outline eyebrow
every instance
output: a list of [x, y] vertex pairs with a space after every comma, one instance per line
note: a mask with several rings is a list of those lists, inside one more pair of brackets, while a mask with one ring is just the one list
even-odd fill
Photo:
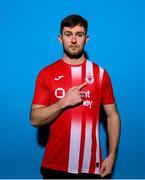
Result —
[[[82, 31], [77, 31], [75, 34], [81, 33], [84, 34], [86, 33]], [[73, 35], [73, 32], [71, 31], [64, 31], [64, 33], [72, 33]]]

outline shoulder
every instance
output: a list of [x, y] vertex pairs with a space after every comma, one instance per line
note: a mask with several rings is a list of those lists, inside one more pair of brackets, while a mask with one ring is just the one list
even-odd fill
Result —
[[93, 66], [93, 68], [98, 69], [106, 70], [103, 68], [105, 67], [103, 67], [98, 64], [97, 64], [92, 60], [87, 60], [88, 65], [89, 64], [92, 64]]
[[92, 64], [93, 66], [94, 72], [99, 72], [104, 73], [105, 72], [106, 73], [107, 72], [106, 69], [98, 64], [97, 65], [94, 61], [90, 60], [87, 60], [87, 64]]
[[110, 79], [110, 77], [108, 71], [107, 72], [106, 68], [103, 68], [105, 67], [98, 65], [100, 64], [96, 64], [94, 61], [90, 60], [86, 60], [88, 61], [86, 63], [94, 65], [93, 66], [94, 73], [99, 75], [104, 79]]
[[61, 64], [61, 60], [58, 60], [53, 63], [48, 65], [41, 69], [38, 75], [39, 76], [48, 75], [54, 72], [55, 71], [56, 71], [60, 68]]

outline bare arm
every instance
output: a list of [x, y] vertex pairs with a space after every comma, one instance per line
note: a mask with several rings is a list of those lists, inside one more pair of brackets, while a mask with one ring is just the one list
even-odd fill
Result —
[[57, 102], [49, 106], [39, 105], [37, 105], [33, 104], [31, 110], [30, 116], [31, 124], [36, 127], [39, 127], [43, 125], [48, 124], [52, 121], [60, 114], [61, 114], [62, 111], [63, 113], [63, 109], [59, 103], [60, 102]]
[[63, 98], [59, 100], [55, 103], [49, 106], [39, 105], [34, 105], [33, 103], [31, 110], [30, 116], [31, 124], [36, 127], [42, 126], [43, 125], [48, 124], [54, 120], [64, 111], [66, 107], [73, 106], [79, 104], [83, 102], [84, 94], [85, 94], [83, 90], [82, 92], [81, 89], [87, 84], [85, 83], [84, 83], [79, 86], [70, 88], [67, 92], [64, 98]]
[[120, 133], [120, 123], [119, 112], [118, 114], [116, 106], [115, 104], [111, 104], [109, 105], [104, 105], [104, 109], [107, 115], [107, 127], [109, 143], [109, 153], [107, 158], [103, 161], [102, 166], [100, 170], [100, 173], [103, 178], [106, 175], [111, 173], [112, 171], [113, 166], [115, 161], [117, 149], [119, 141]]

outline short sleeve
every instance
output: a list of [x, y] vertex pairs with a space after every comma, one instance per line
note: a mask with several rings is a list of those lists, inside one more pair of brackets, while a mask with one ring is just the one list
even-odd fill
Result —
[[32, 104], [49, 105], [49, 88], [48, 84], [46, 80], [46, 76], [44, 70], [40, 71], [40, 72], [37, 77], [35, 87], [34, 95], [33, 99]]
[[105, 69], [104, 72], [102, 83], [102, 88], [101, 99], [101, 103], [104, 104], [113, 104], [115, 101], [113, 90], [111, 80], [107, 71]]

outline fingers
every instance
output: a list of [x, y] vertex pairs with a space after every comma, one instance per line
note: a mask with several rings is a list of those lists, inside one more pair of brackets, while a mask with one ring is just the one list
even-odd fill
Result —
[[70, 106], [76, 105], [82, 103], [85, 97], [85, 91], [80, 90], [85, 86], [86, 86], [87, 83], [86, 82], [78, 86], [75, 86], [69, 89], [65, 95], [65, 98], [64, 96], [66, 103], [67, 101], [67, 105]]
[[105, 167], [103, 163], [102, 164], [102, 165], [100, 169], [99, 173], [102, 177], [103, 172], [105, 171]]
[[85, 92], [84, 91], [80, 91], [81, 98], [84, 99], [85, 95]]
[[100, 173], [101, 177], [105, 177], [107, 175], [111, 174], [112, 170], [112, 164], [107, 157], [103, 162], [101, 167], [100, 170], [99, 175]]
[[80, 90], [87, 85], [87, 82], [84, 82], [84, 83], [78, 86], [77, 85], [78, 90]]
[[80, 90], [87, 85], [87, 82], [86, 82], [82, 83], [82, 84], [78, 86], [74, 86], [71, 88], [70, 89], [72, 90], [78, 88], [76, 89]]
[[103, 177], [106, 175], [106, 168], [103, 164], [100, 170], [100, 174], [102, 178]]

